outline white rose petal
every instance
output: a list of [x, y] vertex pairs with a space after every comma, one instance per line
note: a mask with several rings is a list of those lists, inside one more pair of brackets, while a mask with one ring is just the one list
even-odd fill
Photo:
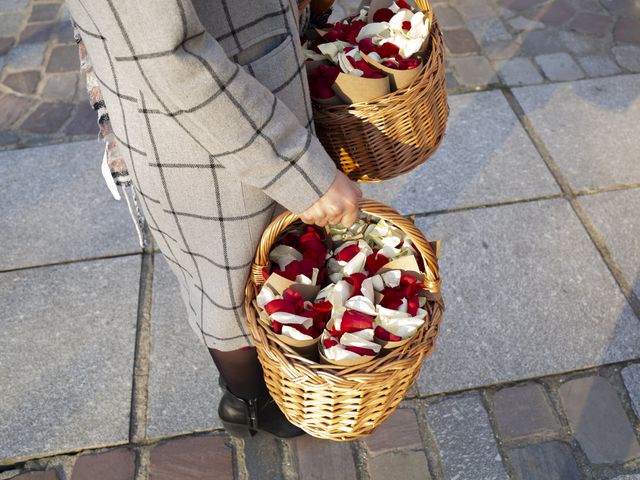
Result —
[[299, 331], [292, 327], [286, 325], [282, 325], [282, 334], [293, 339], [300, 340], [310, 340], [314, 338]]
[[386, 286], [392, 288], [396, 287], [400, 285], [401, 274], [401, 270], [393, 270], [382, 273], [381, 276]]
[[410, 21], [412, 16], [415, 15], [409, 10], [405, 9], [401, 9], [396, 13], [395, 13], [388, 23], [389, 27], [392, 31], [403, 31], [402, 26], [403, 21]]
[[374, 337], [374, 330], [373, 328], [369, 328], [354, 332], [352, 332], [352, 334], [364, 340], [371, 341], [373, 341]]
[[274, 293], [269, 286], [263, 286], [260, 291], [260, 292], [256, 297], [256, 301], [259, 307], [264, 308], [265, 305], [277, 298], [281, 298]]
[[296, 276], [295, 282], [298, 283], [305, 285], [312, 285], [312, 279], [311, 279], [305, 275], [301, 274]]
[[361, 356], [354, 352], [345, 349], [342, 345], [338, 344], [328, 349], [324, 348], [324, 354], [327, 359], [334, 361], [341, 361], [346, 360], [357, 359], [361, 357]]
[[373, 280], [371, 277], [364, 279], [362, 283], [361, 288], [362, 295], [366, 298], [373, 304], [375, 297], [375, 289]]
[[365, 38], [370, 38], [376, 36], [385, 36], [385, 31], [388, 35], [389, 28], [389, 24], [386, 22], [374, 22], [366, 25], [362, 28], [356, 38], [356, 43]]
[[297, 324], [302, 325], [306, 328], [310, 328], [313, 322], [311, 318], [304, 317], [286, 312], [279, 311], [281, 312], [275, 312], [270, 315], [270, 318], [274, 321], [284, 324]]
[[274, 262], [278, 263], [280, 270], [284, 270], [288, 264], [295, 260], [302, 260], [303, 256], [301, 253], [294, 248], [286, 245], [279, 245], [271, 251], [269, 255], [269, 259]]
[[371, 277], [372, 282], [373, 286], [376, 291], [382, 291], [384, 288], [384, 282], [381, 276], [380, 275], [376, 275], [373, 277]]
[[371, 300], [366, 297], [361, 295], [357, 295], [348, 299], [345, 304], [346, 308], [360, 312], [369, 315], [376, 316], [377, 314], [375, 306]]
[[364, 269], [366, 258], [365, 254], [363, 252], [359, 252], [344, 266], [343, 270], [343, 274], [347, 276], [358, 272], [362, 272]]
[[366, 340], [352, 333], [347, 332], [343, 333], [340, 339], [340, 344], [347, 346], [353, 346], [363, 348], [367, 348], [372, 350], [378, 353], [382, 346], [371, 341]]

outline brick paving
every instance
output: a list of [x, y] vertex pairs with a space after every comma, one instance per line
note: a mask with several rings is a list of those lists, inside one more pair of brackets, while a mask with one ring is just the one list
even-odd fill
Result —
[[[305, 437], [283, 442], [261, 434], [246, 441], [230, 439], [221, 428], [175, 437], [131, 436], [130, 442], [39, 458], [0, 461], [0, 480], [166, 480], [213, 479], [323, 480], [458, 479], [503, 478], [530, 480], [617, 479], [640, 479], [640, 361], [636, 359], [580, 371], [476, 388], [450, 394], [420, 395], [415, 388], [392, 416], [370, 438], [347, 443], [336, 443]], [[634, 0], [436, 0], [434, 5], [446, 38], [449, 86], [453, 94], [487, 87], [531, 85], [640, 72], [640, 6]], [[82, 138], [95, 138], [94, 113], [88, 108], [65, 10], [58, 1], [0, 0], [0, 147], [11, 148], [67, 141]], [[341, 2], [348, 9], [355, 2]]]

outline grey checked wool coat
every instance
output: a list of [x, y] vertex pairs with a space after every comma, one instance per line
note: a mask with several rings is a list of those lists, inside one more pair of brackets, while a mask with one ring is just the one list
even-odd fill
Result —
[[311, 106], [299, 40], [296, 0], [67, 0], [68, 8], [81, 33], [102, 91], [114, 133], [120, 144], [137, 193], [156, 242], [178, 278], [192, 327], [207, 346], [228, 351], [251, 344], [242, 306], [249, 267], [264, 227], [269, 223], [277, 203], [297, 213], [305, 210], [327, 190], [336, 176], [335, 166], [313, 133]]

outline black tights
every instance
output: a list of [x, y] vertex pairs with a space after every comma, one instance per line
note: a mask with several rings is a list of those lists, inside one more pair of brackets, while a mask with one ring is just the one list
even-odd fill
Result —
[[250, 399], [258, 397], [265, 391], [266, 387], [264, 382], [263, 371], [257, 357], [256, 348], [251, 348], [228, 351], [222, 351], [210, 348], [208, 349], [218, 370], [222, 378], [227, 384], [229, 390], [235, 395], [244, 399]]

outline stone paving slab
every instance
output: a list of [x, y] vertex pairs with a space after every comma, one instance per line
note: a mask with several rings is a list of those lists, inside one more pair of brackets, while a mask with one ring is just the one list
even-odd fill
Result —
[[620, 267], [635, 291], [636, 295], [640, 296], [640, 223], [637, 218], [640, 211], [640, 189], [629, 190], [610, 192], [580, 197], [579, 202], [586, 210], [590, 218], [604, 239], [615, 261]]
[[365, 194], [391, 205], [403, 213], [413, 213], [444, 210], [449, 208], [498, 202], [559, 193], [558, 187], [500, 91], [492, 91], [450, 97], [451, 112], [445, 140], [437, 153], [418, 169], [393, 180], [364, 186]]
[[596, 464], [609, 463], [622, 463], [636, 459], [640, 457], [640, 445], [627, 415], [614, 388], [605, 378], [597, 376], [572, 379], [560, 386], [558, 391], [571, 428], [582, 448], [591, 462]]
[[444, 298], [447, 306], [436, 351], [427, 361], [419, 379], [420, 394], [432, 394], [570, 371], [638, 357], [640, 353], [640, 325], [567, 201], [555, 199], [418, 218], [417, 224], [429, 238], [443, 240], [440, 263]]
[[152, 438], [181, 433], [206, 430], [222, 426], [217, 414], [217, 406], [222, 395], [217, 384], [218, 373], [206, 348], [192, 330], [187, 321], [187, 312], [182, 300], [177, 281], [164, 258], [160, 255], [156, 255], [154, 273], [153, 300], [151, 318], [151, 344], [148, 416], [148, 436]]
[[124, 199], [118, 202], [111, 195], [101, 174], [100, 167], [104, 145], [97, 140], [53, 146], [0, 152], [0, 203], [5, 211], [0, 217], [0, 230], [2, 234], [2, 252], [0, 256], [0, 270], [95, 257], [136, 252], [139, 248], [134, 226], [127, 209]]
[[0, 411], [0, 463], [24, 457], [37, 456], [128, 442], [131, 400], [132, 374], [140, 265], [140, 256], [103, 260], [17, 271], [0, 274], [0, 325], [0, 377], [2, 381], [2, 407]]
[[427, 413], [429, 424], [439, 448], [445, 478], [460, 480], [475, 480], [482, 479], [505, 480], [509, 478], [504, 468], [489, 421], [489, 419], [478, 394], [468, 394], [459, 396], [453, 396], [427, 406]]
[[618, 184], [640, 183], [640, 144], [637, 140], [637, 126], [640, 122], [640, 75], [623, 75], [621, 76], [568, 83], [517, 88], [513, 91], [535, 129], [568, 180], [573, 189], [595, 188]]

